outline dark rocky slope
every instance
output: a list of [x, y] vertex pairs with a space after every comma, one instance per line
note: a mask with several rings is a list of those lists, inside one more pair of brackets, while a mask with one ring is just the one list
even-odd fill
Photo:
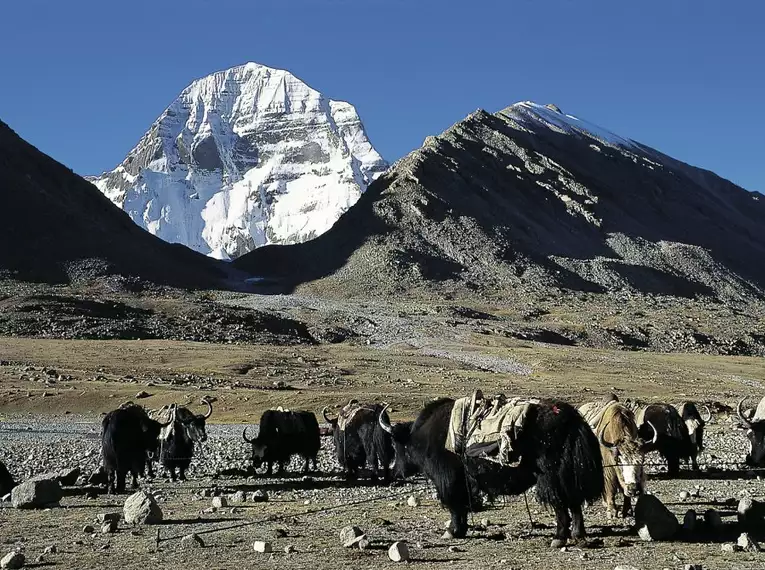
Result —
[[106, 275], [120, 275], [136, 277], [161, 284], [189, 287], [219, 286], [226, 273], [219, 264], [182, 246], [168, 244], [136, 226], [127, 215], [115, 206], [92, 185], [23, 140], [4, 123], [0, 122], [0, 275], [18, 280], [64, 283]]
[[429, 294], [499, 296], [560, 291], [596, 293], [615, 292], [742, 301], [762, 298], [765, 282], [765, 196], [749, 192], [705, 170], [694, 168], [636, 142], [620, 138], [550, 107], [521, 102], [492, 115], [480, 109], [395, 164], [325, 235], [301, 245], [264, 247], [237, 260], [234, 264], [261, 276], [281, 290], [304, 289], [346, 295]]

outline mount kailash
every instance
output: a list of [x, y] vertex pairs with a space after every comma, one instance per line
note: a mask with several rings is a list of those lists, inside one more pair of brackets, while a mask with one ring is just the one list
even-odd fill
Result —
[[290, 73], [249, 62], [195, 81], [167, 108], [119, 166], [112, 171], [89, 179], [113, 202], [128, 213], [137, 224], [165, 241], [179, 243], [217, 258], [234, 258], [263, 245], [299, 243], [324, 233], [355, 202], [370, 183], [386, 170], [387, 164], [370, 143], [355, 108], [349, 103], [328, 99]]

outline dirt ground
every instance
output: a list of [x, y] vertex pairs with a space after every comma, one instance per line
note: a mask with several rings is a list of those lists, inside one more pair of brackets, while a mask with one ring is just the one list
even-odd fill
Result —
[[[430, 484], [421, 479], [401, 486], [345, 485], [334, 472], [316, 475], [311, 479], [249, 479], [196, 477], [180, 485], [157, 480], [147, 485], [161, 492], [165, 523], [132, 530], [122, 524], [116, 535], [84, 534], [82, 528], [102, 512], [120, 511], [124, 497], [86, 498], [81, 489], [71, 489], [59, 508], [43, 511], [20, 511], [0, 507], [0, 540], [5, 551], [23, 545], [30, 563], [50, 544], [57, 544], [59, 553], [45, 556], [45, 565], [62, 568], [228, 568], [374, 568], [394, 566], [384, 552], [394, 540], [407, 540], [416, 567], [548, 569], [553, 568], [610, 569], [625, 563], [644, 570], [702, 564], [704, 569], [765, 568], [764, 553], [721, 553], [720, 542], [736, 539], [735, 506], [742, 493], [761, 498], [765, 490], [755, 473], [708, 471], [671, 481], [655, 474], [647, 486], [681, 518], [687, 509], [718, 509], [727, 526], [721, 533], [698, 535], [703, 542], [642, 543], [625, 521], [607, 522], [602, 504], [588, 506], [585, 517], [591, 537], [604, 541], [589, 549], [550, 550], [551, 528], [531, 527], [523, 497], [512, 497], [474, 515], [468, 540], [446, 541], [440, 538], [447, 515], [433, 498]], [[216, 397], [213, 422], [224, 424], [256, 422], [261, 410], [279, 405], [319, 412], [324, 405], [340, 405], [352, 397], [393, 403], [393, 421], [412, 417], [424, 402], [437, 395], [461, 396], [476, 388], [510, 394], [556, 395], [577, 403], [597, 398], [606, 391], [644, 400], [721, 402], [732, 406], [742, 396], [760, 397], [765, 379], [765, 362], [759, 358], [629, 352], [555, 346], [477, 334], [469, 343], [441, 343], [428, 351], [396, 346], [380, 348], [347, 344], [285, 347], [162, 341], [94, 341], [0, 338], [0, 421], [13, 422], [32, 417], [63, 421], [69, 416], [91, 418], [96, 425], [100, 414], [144, 391], [150, 395], [140, 402], [152, 408], [173, 401], [195, 403], [204, 395]], [[202, 513], [211, 503], [199, 491], [219, 485], [230, 491], [264, 489], [271, 495], [268, 503], [246, 503], [212, 513]], [[743, 438], [720, 413], [710, 426], [707, 458], [729, 454], [731, 437], [745, 454]], [[339, 544], [338, 531], [347, 524], [358, 524], [373, 541], [368, 550], [346, 549]], [[475, 355], [509, 365], [517, 373], [493, 373], [475, 366]], [[530, 498], [533, 522], [551, 526], [554, 518]], [[182, 548], [179, 537], [196, 531], [206, 543], [203, 549]], [[259, 554], [253, 551], [253, 540], [271, 540], [274, 554]], [[700, 495], [682, 503], [678, 493], [698, 487]], [[422, 500], [419, 507], [406, 506], [410, 494]]]

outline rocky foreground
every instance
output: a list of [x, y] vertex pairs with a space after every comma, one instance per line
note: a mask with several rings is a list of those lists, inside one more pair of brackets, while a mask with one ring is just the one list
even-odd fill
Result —
[[[708, 428], [706, 452], [700, 457], [701, 473], [683, 471], [681, 480], [666, 480], [659, 457], [649, 456], [649, 490], [685, 525], [671, 541], [641, 539], [632, 519], [607, 521], [602, 504], [588, 506], [585, 517], [592, 540], [589, 548], [549, 549], [553, 517], [532, 500], [530, 514], [536, 525], [530, 526], [522, 497], [506, 498], [472, 516], [470, 539], [449, 542], [440, 538], [447, 515], [434, 499], [432, 486], [420, 478], [397, 486], [373, 485], [365, 481], [350, 486], [343, 482], [334, 464], [332, 440], [324, 437], [318, 472], [304, 478], [293, 461], [289, 478], [252, 477], [240, 425], [213, 425], [185, 483], [168, 483], [163, 477], [141, 483], [159, 509], [163, 520], [149, 520], [155, 524], [127, 524], [123, 507], [127, 496], [109, 496], [84, 481], [99, 464], [98, 420], [77, 415], [64, 422], [22, 418], [0, 423], [0, 457], [19, 481], [47, 471], [79, 469], [83, 475], [77, 485], [65, 488], [61, 506], [40, 510], [16, 510], [8, 503], [0, 503], [0, 533], [5, 552], [20, 551], [29, 563], [37, 561], [70, 567], [144, 567], [149, 560], [155, 567], [224, 568], [263, 563], [288, 568], [380, 567], [398, 556], [428, 568], [444, 567], [549, 568], [550, 564], [575, 568], [685, 568], [698, 563], [704, 568], [753, 567], [765, 563], [765, 555], [757, 550], [762, 536], [750, 529], [744, 549], [736, 544], [742, 532], [735, 510], [742, 497], [762, 498], [765, 490], [757, 472], [743, 471], [741, 462], [748, 447], [743, 432], [734, 429], [726, 417], [718, 416]], [[108, 522], [119, 514], [119, 522]]]

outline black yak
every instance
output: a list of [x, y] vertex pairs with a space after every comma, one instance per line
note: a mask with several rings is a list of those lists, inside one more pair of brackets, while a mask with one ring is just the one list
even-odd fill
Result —
[[16, 484], [12, 476], [5, 465], [1, 460], [0, 462], [0, 497], [4, 496], [12, 491]]
[[324, 418], [332, 427], [338, 463], [343, 469], [348, 479], [354, 479], [358, 477], [359, 469], [368, 464], [371, 469], [371, 476], [373, 480], [377, 480], [379, 476], [379, 469], [382, 469], [383, 479], [387, 481], [390, 475], [390, 465], [393, 459], [393, 447], [390, 435], [379, 426], [378, 418], [382, 413], [388, 421], [387, 414], [381, 404], [361, 405], [353, 399], [349, 404], [342, 409], [338, 417], [333, 419], [328, 416], [326, 406], [323, 411]]
[[686, 425], [676, 408], [668, 404], [651, 404], [637, 408], [636, 415], [639, 433], [643, 439], [648, 440], [653, 439], [655, 429], [658, 434], [655, 443], [649, 446], [649, 450], [655, 450], [667, 461], [668, 473], [672, 477], [678, 474], [680, 469], [680, 460], [690, 461], [694, 470], [698, 470], [696, 457], [698, 452], [696, 447], [692, 442]]
[[[428, 403], [409, 430], [391, 426], [385, 413], [379, 414], [379, 423], [398, 443], [406, 448], [407, 456], [434, 483], [439, 501], [450, 511], [451, 520], [447, 536], [462, 537], [466, 536], [468, 512], [473, 509], [473, 498], [476, 488], [490, 495], [517, 495], [536, 484], [536, 495], [540, 502], [553, 508], [558, 522], [553, 546], [563, 546], [569, 538], [584, 539], [585, 533], [582, 505], [600, 498], [603, 488], [602, 460], [597, 438], [576, 409], [564, 402], [546, 400], [528, 406], [521, 429], [515, 436], [510, 463], [520, 462], [515, 467], [474, 456], [470, 447], [465, 454], [459, 455], [445, 448], [456, 400], [445, 398]], [[491, 446], [485, 446], [482, 450], [492, 452]]]
[[101, 435], [103, 467], [106, 475], [108, 493], [121, 493], [125, 491], [125, 480], [127, 473], [131, 473], [133, 489], [138, 487], [138, 476], [144, 474], [148, 454], [156, 447], [156, 442], [162, 428], [168, 425], [152, 420], [141, 406], [128, 404], [106, 414], [102, 421], [102, 431]]
[[[194, 414], [187, 408], [173, 404], [166, 411], [162, 411], [156, 417], [166, 416], [170, 418], [170, 425], [164, 428], [160, 437], [160, 459], [162, 464], [169, 473], [172, 481], [187, 479], [185, 473], [189, 467], [194, 454], [194, 444], [203, 442], [207, 440], [206, 421], [212, 414], [213, 410], [212, 404], [206, 399], [202, 401], [208, 408], [206, 414]], [[180, 472], [176, 476], [176, 468]]]
[[[701, 415], [696, 405], [692, 402], [685, 402], [678, 406], [678, 411], [688, 431], [691, 442], [696, 454], [704, 450], [703, 439], [705, 424], [710, 421], [712, 416], [709, 408], [704, 406], [707, 416], [706, 419]], [[693, 460], [695, 466], [695, 454]]]
[[309, 472], [309, 462], [312, 462], [314, 471], [317, 467], [317, 456], [320, 449], [320, 435], [318, 423], [316, 417], [312, 412], [298, 411], [267, 410], [262, 415], [260, 419], [258, 436], [252, 439], [247, 439], [247, 427], [243, 431], [243, 439], [252, 446], [252, 456], [253, 466], [256, 470], [265, 462], [267, 475], [272, 475], [273, 463], [277, 463], [279, 472], [283, 471], [285, 463], [289, 462], [292, 455], [300, 455], [305, 461], [303, 472]]

